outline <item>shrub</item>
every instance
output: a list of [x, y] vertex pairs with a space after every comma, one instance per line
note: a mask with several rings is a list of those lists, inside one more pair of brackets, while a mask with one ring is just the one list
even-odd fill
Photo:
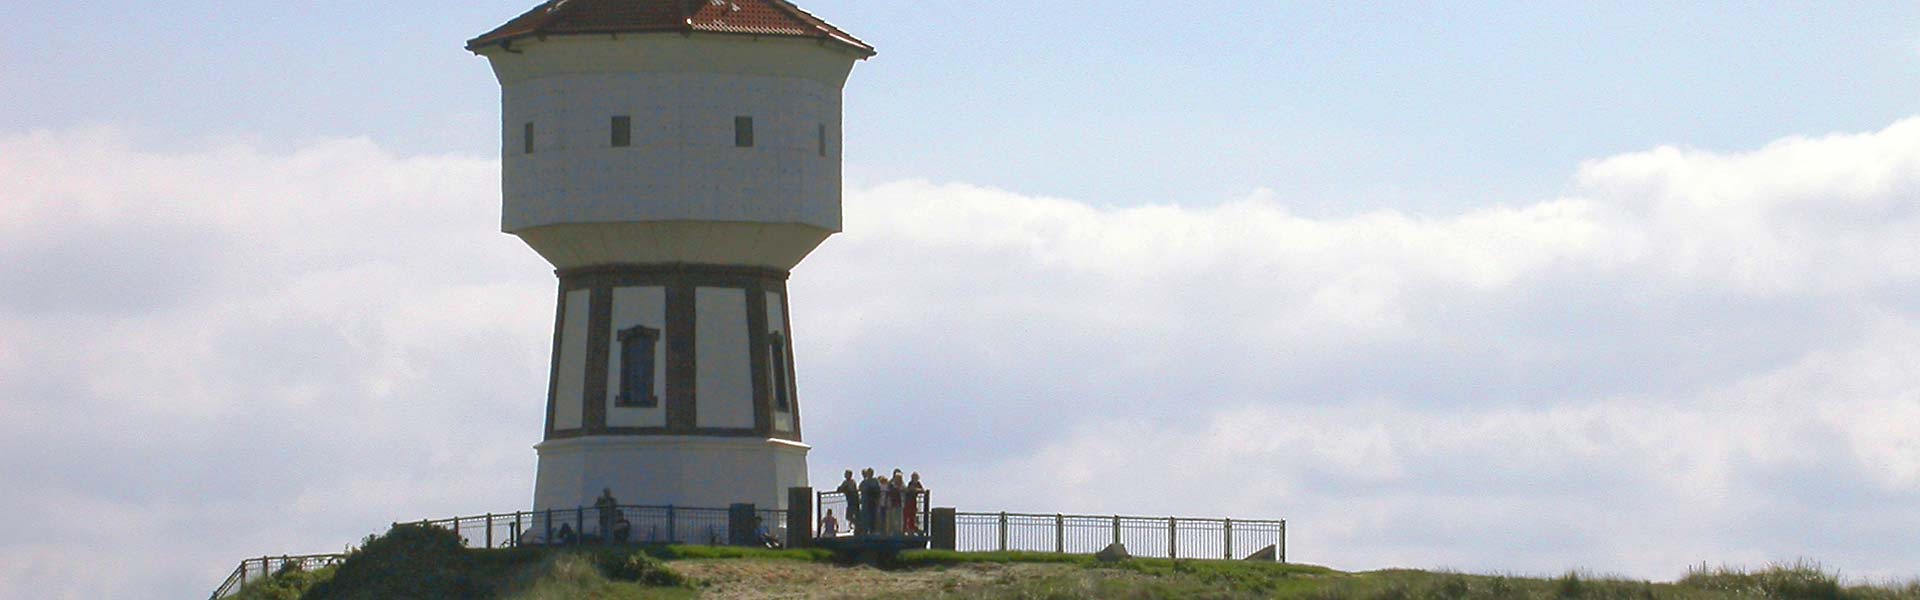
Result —
[[1710, 570], [1703, 566], [1698, 570], [1690, 569], [1688, 574], [1678, 582], [1681, 586], [1704, 590], [1767, 598], [1790, 600], [1835, 600], [1849, 596], [1840, 585], [1836, 576], [1828, 573], [1817, 563], [1806, 561], [1797, 561], [1791, 564], [1778, 564], [1754, 573], [1724, 567]]
[[465, 548], [457, 535], [445, 529], [417, 524], [401, 524], [355, 551], [338, 567], [333, 578], [315, 585], [304, 598], [321, 600], [374, 598], [451, 599], [485, 598], [494, 596], [497, 574], [503, 569], [538, 557], [529, 553], [493, 553], [483, 557]]
[[613, 580], [639, 583], [644, 585], [660, 587], [685, 587], [689, 584], [684, 577], [668, 568], [663, 562], [645, 552], [635, 552], [628, 554], [613, 552], [602, 552], [595, 555], [595, 563], [605, 576]]

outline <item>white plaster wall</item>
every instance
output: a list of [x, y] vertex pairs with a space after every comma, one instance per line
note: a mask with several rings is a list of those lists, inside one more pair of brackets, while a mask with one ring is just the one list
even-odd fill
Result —
[[[825, 237], [841, 229], [841, 89], [858, 55], [810, 40], [732, 36], [643, 34], [614, 36], [567, 36], [515, 42], [513, 54], [492, 46], [481, 51], [492, 61], [503, 91], [503, 230], [517, 234], [561, 268], [612, 262], [685, 262], [760, 265], [788, 270]], [[632, 118], [632, 147], [614, 148], [609, 141], [610, 118], [618, 114]], [[734, 117], [754, 116], [755, 147], [739, 148], [734, 145]], [[595, 226], [672, 224], [632, 235]], [[535, 123], [535, 153], [523, 152], [523, 126]], [[703, 244], [652, 244], [647, 239], [701, 237]], [[828, 140], [826, 156], [820, 156], [817, 130], [824, 124]], [[754, 224], [759, 228], [719, 227], [715, 224]], [[669, 231], [684, 224], [696, 228], [690, 232]]]
[[[612, 427], [660, 427], [665, 425], [665, 289], [661, 287], [620, 287], [613, 290], [612, 316], [608, 338], [611, 345], [607, 370], [608, 377], [606, 403], [607, 424]], [[656, 344], [653, 371], [653, 395], [661, 401], [652, 408], [618, 406], [618, 397], [621, 391], [623, 348], [618, 338], [619, 331], [642, 325], [661, 331], [663, 336]]]
[[696, 325], [696, 426], [704, 428], [753, 428], [755, 423], [754, 417], [749, 340], [746, 309], [746, 293], [744, 289], [700, 287], [695, 291]]
[[[511, 231], [563, 223], [683, 220], [806, 224], [829, 230], [839, 230], [839, 90], [805, 78], [766, 75], [632, 72], [553, 75], [525, 81], [503, 88], [505, 199], [502, 228]], [[632, 147], [610, 146], [610, 117], [629, 115], [634, 125]], [[754, 117], [755, 146], [743, 148], [735, 146], [734, 117]], [[524, 123], [535, 123], [535, 154], [523, 153]], [[830, 132], [829, 155], [817, 153], [817, 128], [824, 123]]]
[[555, 383], [554, 426], [556, 430], [576, 429], [582, 427], [585, 369], [591, 296], [589, 290], [574, 290], [566, 293], [563, 309], [557, 379]]
[[[792, 388], [793, 370], [792, 344], [787, 331], [784, 305], [781, 294], [777, 292], [766, 292], [766, 318], [771, 332], [777, 332], [786, 342], [779, 355], [784, 365], [779, 369], [768, 369], [769, 388], [773, 396], [773, 425], [776, 431], [788, 432], [793, 430], [793, 414], [790, 406], [797, 403], [797, 398]], [[787, 397], [790, 403], [788, 409], [782, 410], [777, 400], [780, 387], [787, 387]], [[768, 353], [770, 362], [774, 357], [772, 347], [762, 349]], [[785, 378], [778, 377], [784, 372]]]
[[621, 504], [686, 506], [722, 508], [737, 502], [751, 502], [760, 507], [785, 508], [787, 488], [807, 485], [806, 455], [810, 447], [793, 442], [761, 438], [682, 436], [599, 436], [545, 441], [536, 447], [539, 455], [535, 509], [567, 509], [590, 505], [603, 488], [610, 488]]

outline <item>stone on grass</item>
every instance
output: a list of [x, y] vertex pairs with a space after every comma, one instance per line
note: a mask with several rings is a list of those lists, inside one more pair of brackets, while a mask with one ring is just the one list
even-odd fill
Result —
[[1124, 545], [1119, 543], [1113, 543], [1095, 554], [1096, 561], [1105, 562], [1119, 562], [1131, 557]]

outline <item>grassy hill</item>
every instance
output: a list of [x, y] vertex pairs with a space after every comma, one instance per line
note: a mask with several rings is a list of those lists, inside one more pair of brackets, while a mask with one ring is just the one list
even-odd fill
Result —
[[1313, 566], [1218, 560], [1135, 559], [1103, 564], [1088, 556], [1035, 553], [959, 553], [932, 551], [909, 553], [887, 568], [835, 564], [826, 552], [799, 550], [778, 551], [690, 546], [621, 546], [549, 551], [542, 549], [475, 550], [463, 548], [451, 532], [403, 525], [356, 551], [343, 565], [310, 572], [288, 571], [242, 591], [243, 600], [439, 598], [523, 600], [705, 598], [1031, 598], [1035, 599], [1192, 598], [1411, 599], [1415, 598], [1774, 599], [1920, 599], [1920, 582], [1879, 586], [1847, 586], [1813, 565], [1779, 566], [1755, 572], [1728, 570], [1696, 572], [1673, 584], [1572, 575], [1548, 578], [1395, 570], [1349, 573]]

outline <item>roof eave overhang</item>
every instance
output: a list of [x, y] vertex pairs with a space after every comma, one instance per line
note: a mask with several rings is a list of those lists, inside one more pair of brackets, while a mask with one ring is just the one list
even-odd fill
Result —
[[636, 28], [628, 27], [599, 30], [587, 29], [555, 33], [528, 32], [511, 34], [482, 36], [469, 41], [466, 45], [468, 52], [481, 55], [484, 48], [495, 46], [510, 49], [514, 42], [522, 39], [570, 36], [598, 36], [628, 34], [646, 34], [667, 33], [780, 38], [798, 40], [817, 40], [823, 45], [831, 44], [853, 52], [863, 61], [878, 54], [874, 48], [856, 40], [851, 40], [836, 36], [805, 36], [775, 33], [764, 33], [737, 31], [711, 31], [690, 29], [683, 26], [651, 28]]

